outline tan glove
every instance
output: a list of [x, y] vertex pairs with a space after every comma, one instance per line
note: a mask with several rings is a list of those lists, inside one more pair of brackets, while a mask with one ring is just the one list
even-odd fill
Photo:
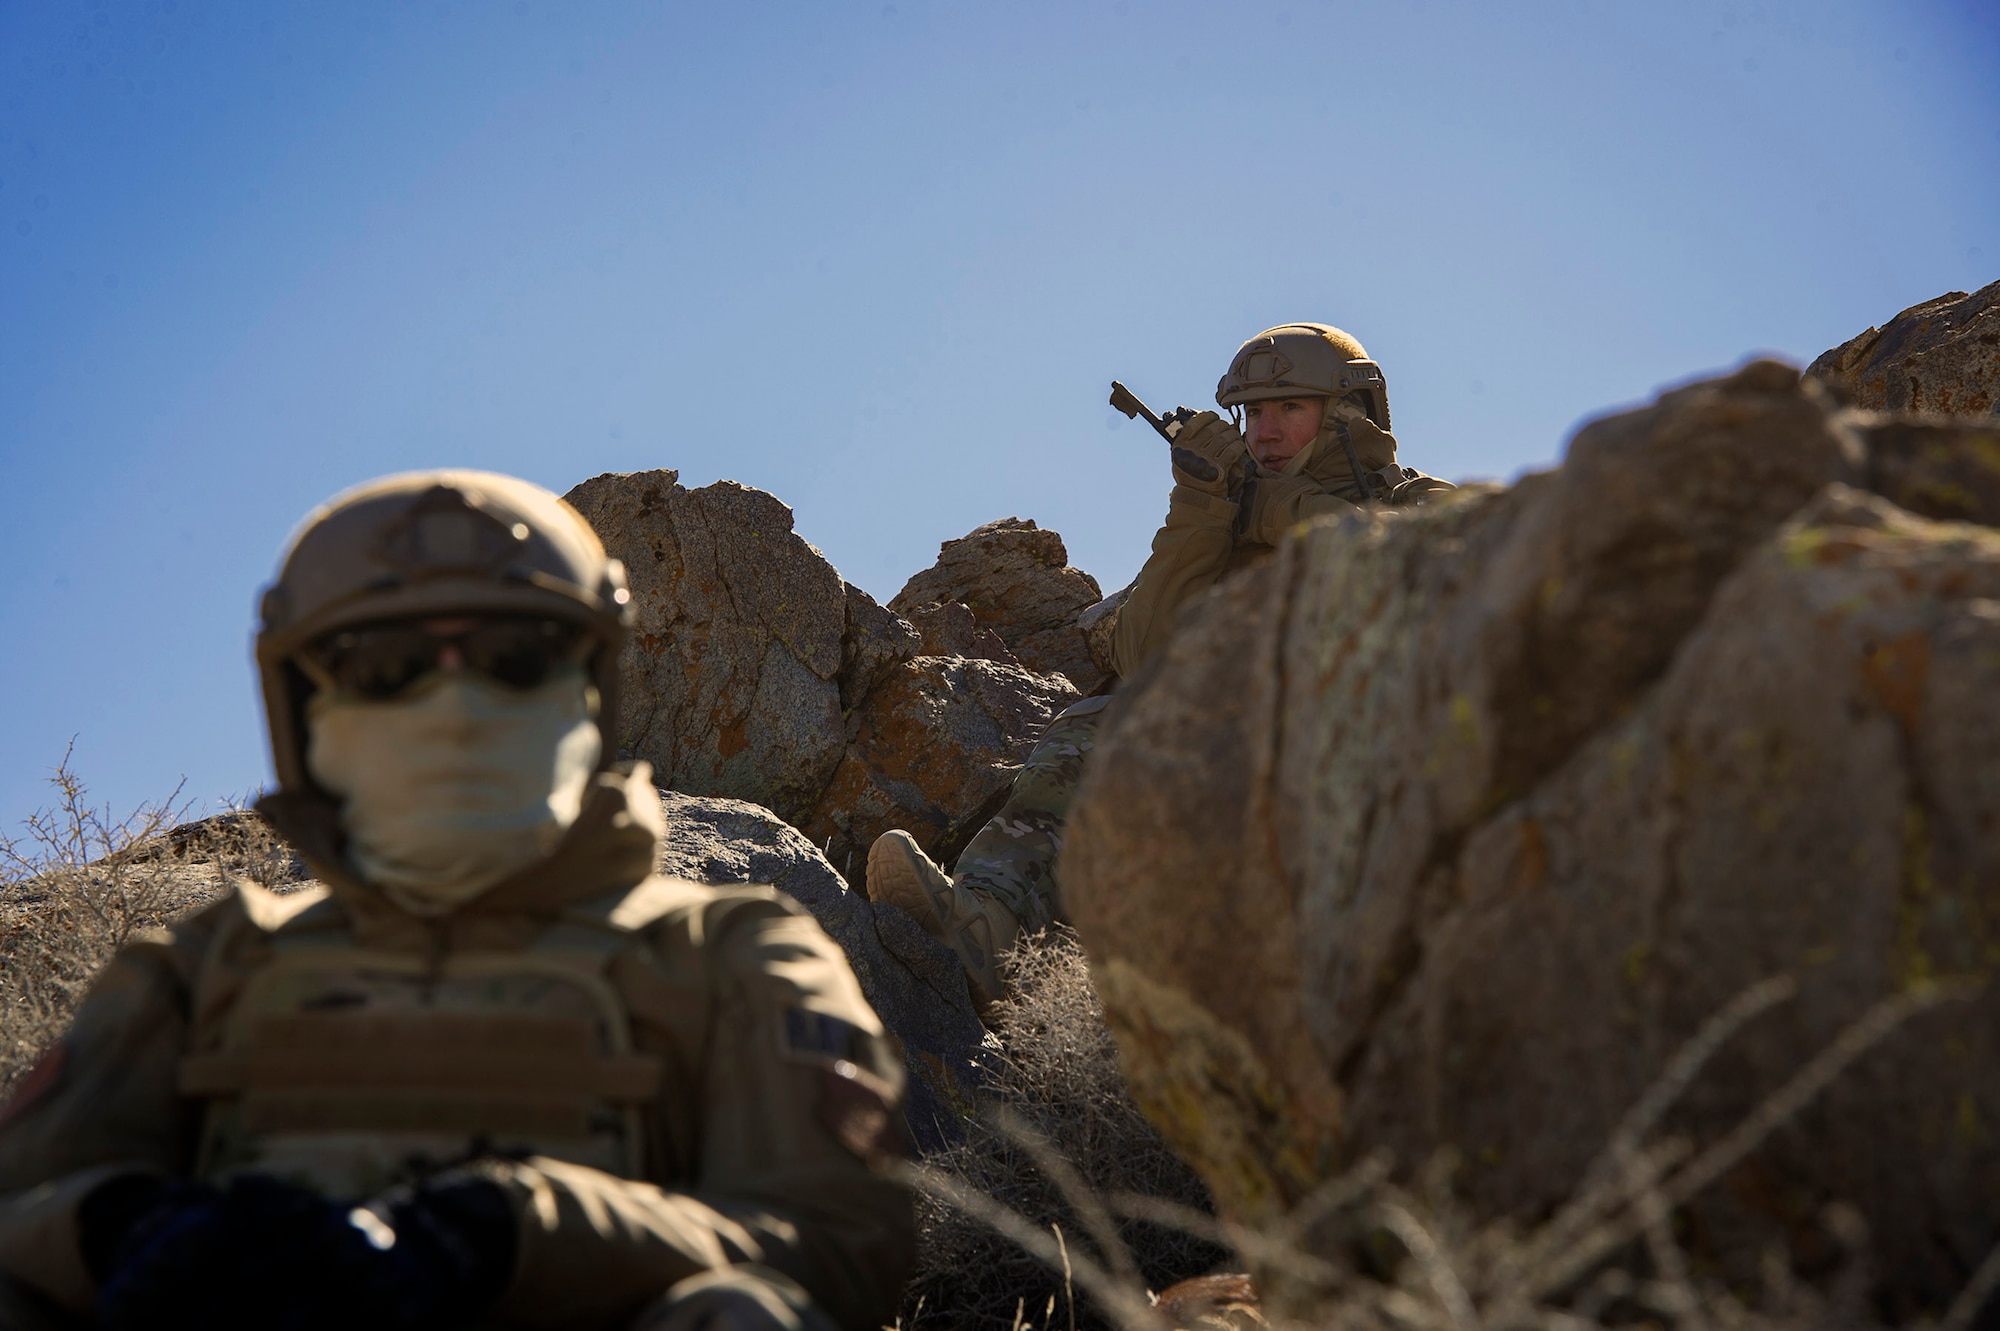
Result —
[[1294, 476], [1259, 476], [1251, 490], [1248, 515], [1243, 524], [1241, 539], [1250, 543], [1275, 546], [1288, 530], [1320, 514], [1352, 509], [1354, 505], [1347, 500], [1326, 492], [1310, 474]]
[[1177, 433], [1171, 451], [1173, 474], [1178, 484], [1219, 497], [1228, 497], [1237, 471], [1247, 455], [1244, 439], [1235, 424], [1211, 411], [1203, 411], [1187, 421]]
[[1405, 478], [1390, 489], [1386, 502], [1392, 506], [1421, 506], [1435, 497], [1456, 489], [1455, 485], [1444, 480], [1405, 469]]

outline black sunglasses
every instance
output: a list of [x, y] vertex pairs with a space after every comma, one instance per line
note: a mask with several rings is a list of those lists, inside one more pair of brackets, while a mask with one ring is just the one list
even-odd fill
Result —
[[517, 691], [536, 689], [563, 665], [581, 660], [593, 640], [579, 625], [556, 619], [511, 616], [477, 618], [461, 630], [439, 632], [419, 621], [385, 622], [338, 630], [312, 642], [299, 655], [300, 665], [317, 683], [373, 700], [390, 700], [440, 668], [446, 648], [455, 648], [464, 668]]

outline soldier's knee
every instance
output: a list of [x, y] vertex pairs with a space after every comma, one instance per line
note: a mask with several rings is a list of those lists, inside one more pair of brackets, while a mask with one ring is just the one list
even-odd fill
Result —
[[742, 1265], [715, 1269], [680, 1281], [633, 1322], [630, 1331], [837, 1331], [832, 1322], [813, 1302], [803, 1288], [783, 1274], [766, 1267]]

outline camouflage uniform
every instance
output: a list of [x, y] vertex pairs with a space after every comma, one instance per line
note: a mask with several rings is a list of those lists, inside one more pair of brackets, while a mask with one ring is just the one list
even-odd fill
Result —
[[1049, 724], [1013, 781], [1007, 803], [973, 838], [954, 865], [953, 880], [962, 886], [991, 895], [1006, 905], [1027, 931], [1036, 932], [1067, 919], [1055, 870], [1064, 822], [1082, 776], [1084, 762], [1111, 696], [1089, 697], [1071, 706]]

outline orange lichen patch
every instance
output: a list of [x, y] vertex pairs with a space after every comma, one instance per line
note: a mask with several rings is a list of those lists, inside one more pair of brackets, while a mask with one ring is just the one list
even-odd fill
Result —
[[733, 722], [718, 727], [717, 752], [725, 761], [748, 748], [747, 718], [741, 718]]
[[1912, 734], [1920, 724], [1931, 655], [1929, 639], [1921, 633], [1913, 633], [1873, 648], [1862, 659], [1862, 674], [1865, 687]]

